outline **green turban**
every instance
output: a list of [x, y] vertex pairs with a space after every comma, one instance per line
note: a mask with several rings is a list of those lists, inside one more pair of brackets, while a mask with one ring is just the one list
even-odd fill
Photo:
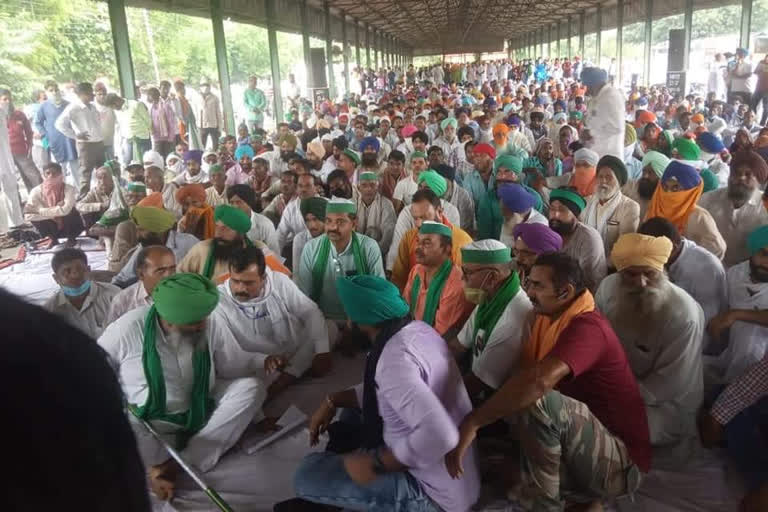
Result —
[[660, 179], [670, 161], [670, 159], [662, 153], [655, 151], [649, 151], [644, 156], [642, 162], [642, 168], [646, 168], [649, 164]]
[[131, 182], [126, 185], [126, 190], [130, 192], [142, 192], [146, 193], [146, 186], [144, 183], [138, 182]]
[[445, 130], [445, 128], [449, 125], [453, 126], [454, 130], [458, 126], [458, 122], [456, 118], [452, 117], [447, 117], [441, 122], [440, 126], [441, 130]]
[[219, 299], [219, 294], [216, 286], [213, 282], [199, 274], [193, 273], [180, 273], [168, 277], [159, 282], [155, 287], [152, 294], [154, 305], [160, 316], [170, 324], [181, 325], [198, 323], [207, 317], [217, 306]]
[[762, 249], [768, 246], [768, 225], [764, 225], [757, 228], [748, 235], [747, 241], [747, 245], [750, 255], [750, 256], [754, 255]]
[[422, 158], [426, 160], [428, 158], [426, 154], [427, 153], [425, 153], [421, 151], [413, 151], [410, 156], [410, 160], [412, 160], [415, 158]]
[[343, 154], [349, 157], [355, 164], [356, 165], [360, 165], [361, 163], [361, 158], [359, 154], [351, 148], [347, 148], [343, 150], [342, 154]]
[[562, 188], [555, 189], [550, 192], [550, 203], [554, 201], [560, 201], [565, 206], [566, 206], [577, 218], [586, 207], [586, 201], [577, 192], [566, 187], [560, 187]]
[[703, 183], [703, 187], [702, 194], [719, 188], [719, 181], [716, 175], [712, 171], [708, 169], [703, 169], [700, 173]]
[[295, 149], [297, 147], [298, 141], [297, 137], [291, 133], [287, 133], [280, 137], [278, 143], [281, 147], [283, 143], [287, 143], [287, 144], [291, 149]]
[[216, 207], [214, 214], [214, 220], [217, 222], [221, 222], [231, 229], [241, 234], [247, 233], [251, 228], [251, 221], [248, 215], [241, 210], [231, 205], [220, 205]]
[[622, 160], [612, 155], [605, 155], [598, 161], [597, 168], [598, 172], [601, 167], [609, 167], [613, 172], [621, 187], [626, 184], [628, 177], [626, 166]]
[[175, 216], [170, 212], [161, 208], [145, 206], [135, 206], [132, 210], [130, 215], [135, 224], [141, 229], [154, 233], [164, 233], [172, 228], [176, 221]]
[[311, 198], [302, 199], [300, 203], [300, 211], [302, 215], [302, 218], [306, 218], [306, 214], [310, 213], [318, 219], [325, 220], [326, 216], [327, 199], [320, 197], [309, 197]]
[[572, 119], [579, 120], [579, 121], [583, 120], [583, 113], [579, 111], [571, 111], [569, 114], [569, 118]]
[[499, 168], [502, 167], [506, 168], [512, 171], [519, 176], [522, 176], [523, 168], [523, 160], [517, 156], [509, 154], [505, 154], [496, 158], [494, 162], [494, 171], [498, 171]]
[[700, 149], [694, 141], [684, 137], [681, 137], [676, 139], [672, 145], [672, 149], [676, 150], [680, 159], [690, 161], [700, 160]]
[[418, 184], [424, 183], [439, 197], [443, 197], [447, 190], [447, 181], [438, 173], [434, 170], [430, 169], [420, 173], [418, 179]]
[[409, 306], [401, 296], [397, 287], [392, 283], [381, 277], [369, 275], [357, 275], [349, 277], [341, 277], [336, 280], [336, 287], [338, 295], [350, 320], [355, 323], [363, 325], [376, 325], [391, 319], [401, 318], [407, 315], [409, 311]]
[[211, 176], [218, 173], [223, 173], [224, 169], [222, 165], [218, 164], [214, 164], [209, 167], [208, 174]]

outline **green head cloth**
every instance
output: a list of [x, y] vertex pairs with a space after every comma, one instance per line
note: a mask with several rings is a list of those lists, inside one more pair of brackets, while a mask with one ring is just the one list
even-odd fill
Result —
[[670, 161], [670, 159], [665, 155], [657, 151], [649, 151], [643, 156], [642, 163], [643, 169], [649, 165], [650, 165], [655, 173], [660, 179]]
[[511, 252], [509, 247], [497, 240], [491, 239], [487, 239], [473, 242], [461, 248], [462, 263], [479, 264], [491, 265], [508, 263], [512, 261]]
[[747, 239], [747, 245], [750, 255], [750, 256], [754, 255], [762, 249], [768, 246], [768, 225], [764, 225], [757, 228], [750, 233]]
[[498, 171], [499, 168], [503, 167], [512, 171], [519, 176], [521, 176], [523, 171], [523, 160], [517, 156], [509, 154], [505, 154], [496, 158], [494, 162], [494, 171]]
[[428, 158], [426, 154], [422, 151], [415, 151], [411, 153], [410, 158], [411, 162], [414, 158], [422, 158], [426, 160]]
[[241, 210], [231, 205], [218, 205], [214, 212], [214, 218], [215, 222], [221, 222], [228, 227], [238, 233], [243, 234], [247, 233], [251, 228], [251, 221], [249, 216]]
[[703, 187], [702, 194], [719, 188], [719, 181], [716, 175], [709, 169], [703, 169], [700, 173], [703, 183]]
[[355, 151], [349, 148], [345, 148], [342, 153], [347, 156], [355, 162], [355, 165], [360, 165], [361, 161], [361, 158], [359, 154]]
[[164, 233], [172, 228], [176, 221], [175, 216], [170, 212], [162, 208], [143, 206], [137, 206], [132, 209], [130, 217], [139, 228], [154, 233]]
[[557, 200], [561, 202], [572, 211], [573, 214], [578, 217], [583, 210], [585, 209], [586, 205], [584, 198], [574, 191], [568, 188], [559, 188], [551, 191], [550, 196], [550, 202]]
[[336, 287], [339, 298], [348, 316], [352, 322], [362, 325], [377, 325], [385, 321], [405, 317], [409, 311], [409, 306], [401, 296], [397, 287], [392, 283], [381, 277], [369, 275], [357, 275], [349, 277], [341, 277], [336, 280]]
[[680, 159], [684, 160], [693, 161], [699, 160], [701, 151], [698, 145], [693, 141], [684, 137], [680, 137], [675, 140], [672, 145], [672, 149], [676, 150]]
[[142, 192], [146, 193], [146, 186], [144, 183], [138, 182], [131, 182], [126, 185], [126, 190], [130, 192]]
[[193, 273], [180, 273], [168, 277], [159, 282], [155, 287], [152, 294], [154, 305], [160, 316], [170, 324], [179, 325], [194, 324], [202, 321], [214, 310], [219, 300], [219, 294], [216, 286], [213, 282], [199, 274]]
[[443, 197], [447, 190], [447, 181], [436, 171], [432, 169], [419, 173], [418, 184], [426, 183], [427, 187], [433, 191], [438, 197]]
[[325, 220], [326, 214], [326, 206], [328, 201], [324, 198], [320, 197], [309, 197], [311, 198], [302, 199], [300, 205], [300, 211], [302, 215], [302, 218], [306, 218], [306, 215], [310, 213], [319, 220]]
[[579, 111], [571, 111], [569, 114], [569, 118], [572, 119], [579, 120], [579, 121], [583, 120], [583, 113]]
[[344, 213], [351, 214], [357, 214], [357, 207], [356, 203], [350, 200], [342, 198], [334, 197], [326, 203], [326, 214]]
[[374, 172], [362, 172], [364, 173], [360, 173], [358, 177], [358, 181], [362, 182], [363, 181], [378, 181], [378, 175]]
[[211, 176], [218, 173], [223, 173], [224, 169], [222, 165], [218, 164], [215, 164], [210, 166], [208, 172], [210, 176]]
[[419, 234], [436, 234], [452, 238], [452, 230], [447, 226], [441, 223], [432, 221], [423, 221], [421, 226], [419, 230]]
[[440, 126], [441, 130], [445, 130], [446, 127], [450, 125], [451, 126], [455, 129], [458, 125], [458, 120], [454, 117], [447, 117], [441, 122]]

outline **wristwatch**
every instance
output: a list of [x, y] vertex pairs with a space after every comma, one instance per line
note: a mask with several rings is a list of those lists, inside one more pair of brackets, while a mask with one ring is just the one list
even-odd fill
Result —
[[383, 474], [387, 472], [387, 470], [380, 456], [379, 448], [376, 448], [372, 453], [374, 461], [373, 464], [373, 470], [375, 474]]

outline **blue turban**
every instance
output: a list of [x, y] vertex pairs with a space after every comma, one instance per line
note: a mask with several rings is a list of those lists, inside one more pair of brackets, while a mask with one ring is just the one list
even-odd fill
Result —
[[502, 203], [506, 208], [514, 213], [525, 213], [535, 206], [536, 201], [533, 195], [528, 192], [523, 186], [515, 183], [506, 183], [499, 186], [497, 194]]
[[250, 145], [241, 144], [237, 148], [234, 155], [235, 159], [239, 161], [243, 155], [249, 156], [249, 158], [253, 159], [255, 155], [253, 150]]
[[370, 136], [362, 139], [359, 146], [361, 151], [364, 151], [367, 147], [372, 146], [377, 154], [380, 149], [380, 143], [377, 137]]
[[661, 178], [662, 184], [671, 178], [675, 177], [685, 191], [695, 188], [701, 181], [701, 177], [697, 169], [692, 166], [688, 165], [676, 160], [672, 160], [668, 165]]
[[494, 106], [497, 104], [496, 100], [493, 96], [489, 96], [483, 101], [484, 105], [488, 107], [493, 106]]
[[183, 161], [185, 162], [193, 160], [200, 164], [201, 164], [202, 160], [203, 151], [199, 150], [186, 150], [183, 155]]
[[507, 121], [508, 126], [517, 126], [519, 127], [521, 123], [521, 119], [517, 116], [511, 116]]
[[559, 106], [564, 110], [562, 111], [567, 111], [567, 105], [565, 101], [563, 100], [557, 100], [554, 104], [554, 106]]
[[642, 96], [635, 100], [635, 105], [642, 107], [647, 106], [648, 104], [648, 99], [644, 96]]
[[581, 76], [581, 80], [584, 85], [588, 87], [594, 87], [598, 85], [607, 83], [608, 79], [608, 76], [606, 71], [600, 68], [594, 67], [585, 67], [582, 71]]
[[725, 147], [721, 139], [717, 136], [709, 132], [701, 132], [697, 138], [697, 142], [701, 149], [708, 153], [717, 154], [723, 151]]
[[340, 300], [349, 319], [355, 323], [365, 325], [376, 325], [391, 319], [401, 318], [408, 314], [409, 306], [402, 298], [398, 289], [394, 284], [381, 277], [369, 275], [358, 275], [349, 277], [339, 277], [336, 281], [336, 289]]

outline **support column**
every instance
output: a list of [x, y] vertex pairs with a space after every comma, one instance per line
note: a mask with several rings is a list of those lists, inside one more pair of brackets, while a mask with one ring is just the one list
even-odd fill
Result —
[[[211, 0], [211, 15], [218, 75], [221, 94], [221, 100], [226, 132], [233, 135], [235, 131], [234, 115], [232, 103], [227, 55], [223, 23], [223, 19], [220, 6], [220, 0]], [[279, 72], [278, 75], [278, 85], [274, 87], [279, 91]], [[214, 148], [217, 141], [214, 141]]]
[[552, 25], [548, 23], [547, 32], [547, 57], [550, 58], [552, 57]]
[[751, 25], [753, 6], [753, 0], [742, 0], [741, 20], [740, 27], [740, 47], [747, 49], [750, 49], [750, 42]]
[[362, 68], [361, 53], [360, 47], [359, 28], [359, 24], [357, 19], [354, 19], [355, 27], [355, 38], [356, 60], [356, 64], [359, 72]]
[[544, 48], [545, 38], [544, 31], [544, 27], [541, 27], [540, 32], [540, 56], [544, 57]]
[[114, 49], [119, 81], [121, 90], [121, 96], [128, 99], [136, 99], [135, 88], [135, 78], [130, 47], [130, 42], [125, 11], [124, 0], [109, 0], [108, 5]]
[[371, 60], [370, 31], [370, 27], [367, 22], [365, 26], [366, 32], [365, 38], [366, 52], [366, 69], [371, 69]]
[[617, 62], [617, 71], [616, 69], [618, 83], [616, 85], [622, 85], [623, 53], [623, 49], [622, 45], [623, 39], [624, 0], [617, 0], [617, 36], [616, 34], [617, 52], [616, 56]]
[[373, 38], [373, 55], [374, 69], [378, 74], [379, 64], [378, 40], [377, 31], [374, 29], [372, 34]]
[[[686, 0], [684, 15], [684, 37], [683, 60], [683, 69], [687, 71], [689, 69], [690, 57], [690, 53], [692, 30], [693, 0]], [[689, 84], [689, 79], [685, 81]]]
[[572, 59], [572, 45], [571, 41], [572, 37], [572, 15], [568, 15], [567, 22], [567, 56]]
[[560, 58], [561, 54], [561, 21], [558, 21], [556, 25], [556, 35], [557, 39], [556, 44], [556, 57]]
[[332, 39], [330, 5], [327, 1], [324, 3], [325, 25], [325, 36], [326, 58], [328, 77], [329, 92], [331, 100], [335, 100], [336, 96], [335, 78], [333, 70]]
[[306, 79], [307, 95], [309, 95], [309, 90], [313, 84], [311, 82], [311, 53], [309, 35], [309, 28], [308, 17], [309, 19], [307, 0], [303, 0], [300, 10], [302, 37], [303, 57], [306, 74]]
[[585, 58], [584, 54], [585, 48], [585, 11], [581, 11], [579, 14], [579, 45], [578, 50], [582, 60], [582, 62]]
[[349, 45], [347, 35], [347, 19], [346, 15], [342, 10], [341, 14], [342, 24], [342, 35], [343, 41], [342, 45], [343, 59], [343, 67], [345, 90], [345, 94], [350, 94], [350, 85], [349, 60], [348, 56], [349, 52]]
[[601, 43], [602, 21], [602, 5], [598, 4], [596, 12], [596, 63], [599, 68], [601, 64]]
[[646, 17], [644, 29], [645, 34], [644, 35], [644, 82], [647, 86], [651, 84], [650, 74], [651, 64], [651, 56], [652, 52], [651, 48], [652, 40], [652, 28], [653, 10], [654, 0], [646, 0]]

